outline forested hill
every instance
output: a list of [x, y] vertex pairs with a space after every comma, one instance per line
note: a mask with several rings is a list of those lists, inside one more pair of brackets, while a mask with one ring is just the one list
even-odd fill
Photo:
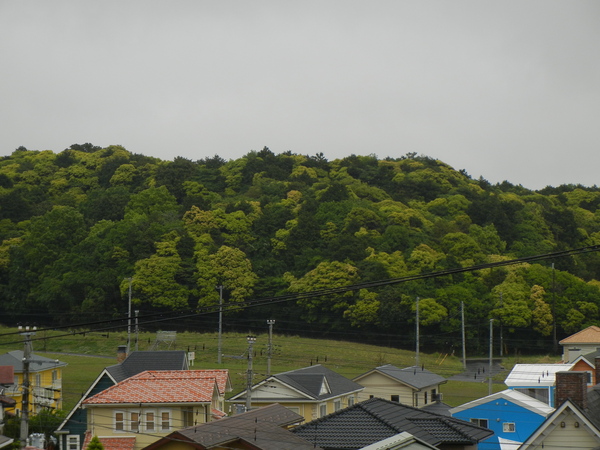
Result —
[[[483, 179], [476, 180], [438, 160], [414, 154], [380, 160], [375, 156], [354, 156], [328, 162], [322, 155], [273, 154], [270, 150], [252, 151], [240, 159], [227, 161], [219, 156], [193, 161], [182, 158], [166, 161], [131, 153], [119, 146], [99, 147], [83, 143], [60, 152], [28, 150], [22, 147], [0, 160], [0, 316], [3, 322], [47, 319], [53, 323], [73, 323], [125, 315], [128, 301], [128, 278], [132, 278], [133, 304], [144, 314], [156, 311], [189, 310], [219, 303], [219, 284], [227, 303], [408, 276], [600, 244], [600, 188], [565, 185], [534, 192], [506, 182], [494, 186]], [[323, 297], [312, 298], [230, 313], [229, 321], [276, 319], [289, 331], [338, 332], [413, 345], [415, 298], [420, 297], [420, 315], [425, 345], [448, 345], [460, 338], [460, 302], [464, 301], [468, 338], [475, 343], [485, 342], [490, 317], [503, 327], [507, 350], [536, 345], [552, 347], [554, 305], [558, 338], [600, 321], [600, 255], [593, 253], [420, 280]]]

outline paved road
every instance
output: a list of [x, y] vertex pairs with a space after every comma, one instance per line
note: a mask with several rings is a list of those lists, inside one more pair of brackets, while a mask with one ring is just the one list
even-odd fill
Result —
[[[466, 371], [460, 374], [452, 376], [450, 380], [477, 382], [487, 382], [490, 370], [489, 369], [489, 359], [482, 358], [480, 359], [466, 359]], [[502, 365], [502, 360], [498, 358], [494, 358], [492, 361], [492, 371], [491, 369], [492, 376], [505, 371], [504, 367]]]

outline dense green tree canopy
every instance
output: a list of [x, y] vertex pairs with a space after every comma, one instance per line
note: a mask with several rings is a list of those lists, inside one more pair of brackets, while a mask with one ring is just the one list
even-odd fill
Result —
[[[170, 162], [131, 153], [119, 145], [103, 148], [88, 144], [74, 144], [60, 153], [20, 149], [0, 160], [0, 317], [26, 318], [32, 313], [53, 323], [71, 323], [73, 319], [122, 317], [126, 310], [130, 277], [134, 304], [145, 312], [211, 308], [219, 302], [218, 284], [222, 286], [225, 302], [239, 307], [229, 311], [229, 317], [250, 320], [263, 315], [286, 315], [296, 328], [322, 332], [360, 333], [364, 337], [401, 334], [413, 329], [415, 297], [421, 297], [421, 320], [433, 346], [460, 334], [460, 303], [464, 303], [468, 337], [478, 345], [485, 340], [489, 318], [507, 330], [506, 345], [521, 349], [527, 340], [551, 348], [550, 338], [555, 327], [559, 337], [600, 321], [600, 254], [594, 252], [506, 267], [435, 277], [435, 272], [600, 244], [600, 188], [579, 186], [550, 187], [536, 192], [505, 182], [493, 185], [482, 178], [476, 180], [438, 160], [413, 153], [381, 160], [373, 154], [327, 161], [322, 155], [275, 154], [266, 147], [233, 161], [216, 156], [195, 161], [176, 157]], [[365, 283], [376, 283], [346, 292], [289, 300], [284, 311], [279, 303], [255, 311], [238, 308], [248, 300], [278, 295], [296, 295]], [[403, 277], [413, 277], [410, 283], [384, 284]]]

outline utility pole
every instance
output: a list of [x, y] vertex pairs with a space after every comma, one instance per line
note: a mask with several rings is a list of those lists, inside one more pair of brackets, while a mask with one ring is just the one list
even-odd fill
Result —
[[271, 376], [271, 369], [272, 347], [272, 339], [273, 325], [275, 324], [275, 320], [274, 319], [270, 319], [266, 321], [269, 326], [269, 339], [268, 343], [267, 364], [267, 376]]
[[493, 346], [493, 323], [494, 319], [490, 319], [489, 332], [490, 337], [489, 338], [490, 342], [489, 343], [489, 358], [488, 379], [488, 395], [492, 395], [492, 368]]
[[552, 304], [553, 326], [553, 344], [554, 354], [556, 355], [558, 352], [557, 329], [556, 316], [556, 311], [555, 288], [555, 266], [553, 262], [552, 265]]
[[[500, 347], [499, 356], [502, 357], [503, 355], [503, 325], [502, 318], [500, 318]], [[500, 307], [502, 310], [503, 306], [503, 301], [502, 292], [500, 292]]]
[[138, 319], [139, 310], [135, 310], [135, 351], [138, 351], [139, 334]]
[[128, 279], [129, 283], [128, 294], [128, 316], [127, 347], [127, 355], [129, 355], [131, 346], [131, 313], [132, 291], [132, 279], [130, 276]]
[[253, 368], [253, 344], [257, 341], [255, 336], [247, 335], [248, 349], [248, 359], [247, 380], [246, 403], [246, 411], [250, 411], [251, 407], [251, 392], [252, 388]]
[[219, 317], [218, 340], [218, 364], [220, 365], [222, 362], [222, 327], [223, 305], [223, 294], [222, 296], [223, 289], [223, 285], [219, 285], [215, 287], [219, 290]]
[[416, 366], [420, 366], [420, 353], [419, 332], [420, 334], [419, 325], [419, 297], [416, 297], [416, 356], [415, 360], [416, 362]]
[[462, 345], [462, 358], [463, 368], [465, 371], [467, 367], [466, 364], [466, 350], [465, 333], [465, 329], [464, 308], [464, 302], [461, 301], [461, 317]]
[[[24, 340], [23, 365], [23, 382], [22, 405], [22, 410], [20, 434], [20, 448], [26, 448], [29, 432], [29, 408], [30, 386], [30, 375], [29, 371], [31, 359], [32, 351], [31, 336], [35, 335], [36, 327], [33, 327], [32, 331], [29, 331], [29, 326], [25, 326], [25, 331], [18, 333], [23, 336]], [[24, 329], [20, 325], [19, 330]]]

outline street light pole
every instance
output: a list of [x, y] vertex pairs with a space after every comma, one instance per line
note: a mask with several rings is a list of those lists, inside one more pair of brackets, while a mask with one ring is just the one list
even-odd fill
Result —
[[223, 289], [223, 285], [219, 285], [215, 287], [219, 290], [219, 317], [218, 340], [218, 364], [220, 365], [222, 362], [222, 330], [223, 300], [223, 294], [222, 296]]
[[247, 380], [246, 403], [246, 411], [249, 411], [251, 408], [251, 392], [252, 388], [253, 368], [253, 344], [257, 341], [255, 336], [247, 335], [248, 349], [248, 359]]
[[[24, 337], [23, 368], [23, 390], [22, 397], [20, 437], [20, 447], [24, 449], [27, 445], [29, 430], [29, 417], [30, 377], [29, 369], [30, 365], [32, 351], [31, 336], [35, 335], [36, 327], [33, 327], [32, 331], [29, 330], [29, 326], [25, 326], [25, 331], [18, 333]], [[22, 330], [21, 325], [18, 330]]]
[[275, 324], [275, 320], [274, 319], [270, 319], [266, 321], [269, 326], [269, 339], [268, 344], [267, 365], [267, 376], [271, 376], [271, 368], [272, 346], [272, 339], [273, 325]]

